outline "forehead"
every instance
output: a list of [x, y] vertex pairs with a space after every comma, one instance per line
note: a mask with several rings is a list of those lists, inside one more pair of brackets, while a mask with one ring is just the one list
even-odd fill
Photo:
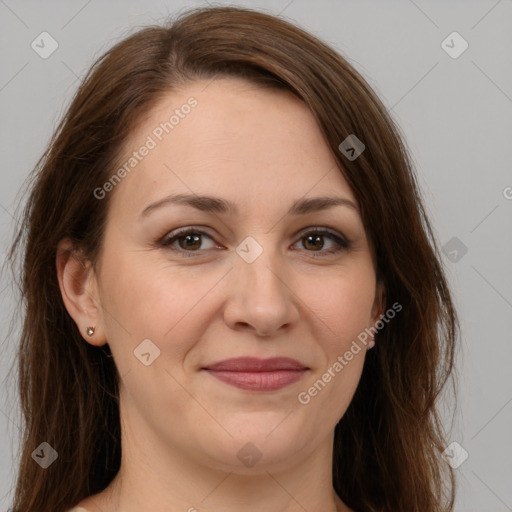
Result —
[[355, 201], [354, 197], [324, 139], [312, 113], [304, 103], [287, 91], [264, 88], [241, 79], [225, 78], [216, 80], [194, 82], [181, 89], [167, 93], [135, 128], [124, 146], [120, 166], [124, 165], [126, 171], [122, 180], [115, 188], [112, 207], [139, 210], [147, 203], [170, 193], [189, 193], [216, 195], [245, 206], [253, 203], [273, 208], [286, 205], [310, 192], [316, 195], [338, 192]]

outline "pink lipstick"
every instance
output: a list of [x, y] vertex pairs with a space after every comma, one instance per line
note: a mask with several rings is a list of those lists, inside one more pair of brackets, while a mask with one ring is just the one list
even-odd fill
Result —
[[308, 368], [296, 360], [285, 357], [281, 357], [265, 359], [260, 359], [252, 357], [243, 357], [225, 360], [202, 368], [214, 377], [226, 383], [244, 390], [257, 391], [274, 391], [280, 389], [297, 381], [303, 377]]

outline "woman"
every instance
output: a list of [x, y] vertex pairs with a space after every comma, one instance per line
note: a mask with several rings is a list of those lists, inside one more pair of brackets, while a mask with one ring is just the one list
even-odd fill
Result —
[[319, 40], [279, 18], [243, 8], [221, 7], [189, 11], [168, 26], [146, 28], [125, 39], [100, 58], [86, 77], [37, 168], [21, 227], [11, 251], [12, 262], [23, 247], [22, 293], [27, 307], [19, 351], [20, 393], [26, 425], [13, 510], [17, 512], [65, 512], [76, 506], [88, 512], [210, 510], [388, 512], [440, 512], [454, 509], [454, 475], [441, 456], [446, 444], [436, 402], [453, 371], [457, 320], [435, 243], [407, 153], [398, 131], [374, 92], [346, 60]]

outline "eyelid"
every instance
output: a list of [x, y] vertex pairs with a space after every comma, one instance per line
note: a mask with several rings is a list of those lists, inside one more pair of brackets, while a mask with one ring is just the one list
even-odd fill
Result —
[[320, 226], [312, 226], [299, 231], [295, 236], [301, 237], [311, 232], [325, 234], [329, 234], [341, 239], [348, 244], [349, 240], [344, 234], [334, 229], [328, 227]]

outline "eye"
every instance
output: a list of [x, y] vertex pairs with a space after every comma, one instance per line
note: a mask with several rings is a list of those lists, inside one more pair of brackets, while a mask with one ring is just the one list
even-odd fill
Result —
[[[327, 255], [331, 255], [350, 248], [350, 242], [342, 236], [334, 232], [324, 229], [316, 228], [303, 234], [299, 240], [304, 248], [308, 249], [307, 252], [320, 253], [319, 255], [315, 254], [312, 254], [313, 257], [323, 257]], [[323, 251], [325, 245], [323, 241], [324, 238], [328, 238], [335, 246]]]
[[[158, 244], [162, 247], [168, 248], [177, 252], [186, 257], [195, 256], [197, 255], [192, 253], [200, 253], [202, 249], [210, 249], [215, 247], [212, 237], [203, 231], [190, 227], [186, 227], [172, 232], [161, 240]], [[302, 246], [315, 257], [323, 257], [334, 254], [350, 248], [350, 242], [340, 234], [321, 228], [313, 228], [303, 234], [296, 244], [302, 242]], [[334, 246], [324, 251], [324, 238], [329, 239]], [[203, 238], [205, 237], [211, 241], [210, 247], [203, 247]], [[319, 253], [318, 255], [313, 253]]]
[[[198, 252], [202, 245], [202, 238], [205, 237], [213, 241], [211, 237], [203, 231], [191, 228], [184, 228], [172, 232], [161, 241], [160, 246], [167, 247], [180, 252], [187, 256], [193, 256], [192, 252]], [[178, 247], [175, 246], [177, 242]], [[212, 246], [206, 248], [212, 248]]]

